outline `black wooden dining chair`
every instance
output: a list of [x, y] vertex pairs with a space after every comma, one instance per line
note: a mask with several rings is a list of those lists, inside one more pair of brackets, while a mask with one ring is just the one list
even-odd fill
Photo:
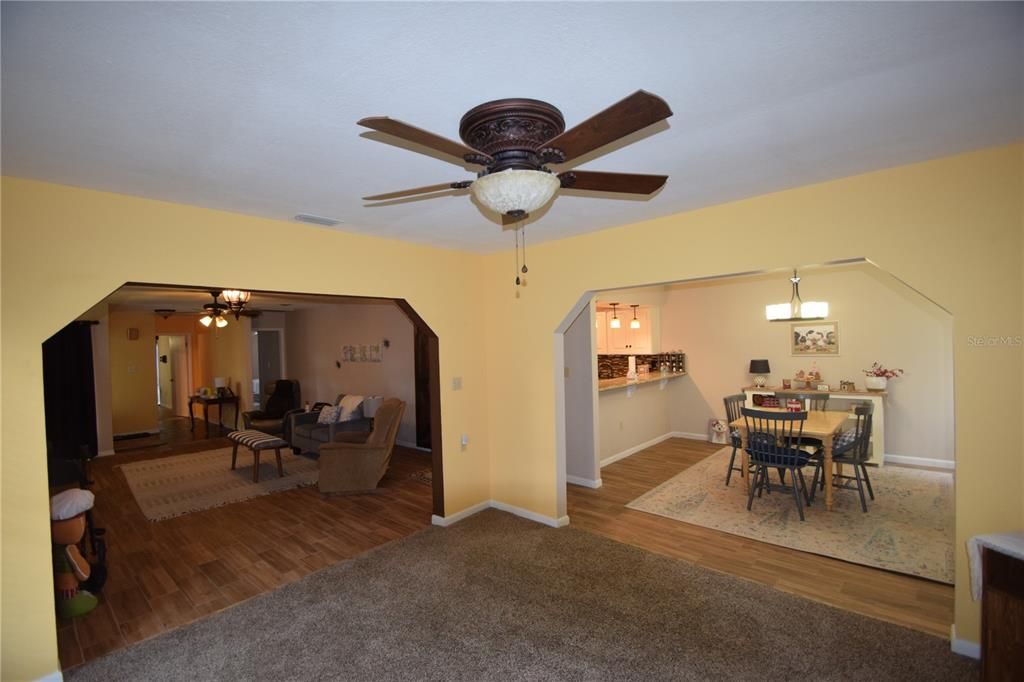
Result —
[[823, 459], [816, 459], [810, 499], [813, 501], [818, 484], [820, 474], [822, 483], [826, 475], [832, 473], [834, 481], [839, 481], [835, 488], [852, 489], [855, 484], [860, 497], [862, 512], [867, 513], [867, 506], [864, 491], [865, 485], [872, 502], [875, 498], [867, 470], [866, 463], [870, 457], [870, 445], [874, 404], [864, 403], [855, 407], [856, 422], [854, 428], [841, 434], [834, 439], [832, 460], [833, 464], [849, 464], [853, 467], [854, 476], [844, 475], [823, 471]]
[[[829, 394], [781, 391], [774, 393], [780, 402], [780, 407], [785, 407], [785, 401], [792, 399], [800, 400], [808, 411], [826, 411], [828, 406]], [[805, 437], [803, 440], [803, 446], [810, 446], [813, 448], [819, 448], [823, 446], [823, 442], [820, 438], [812, 437]]]
[[807, 412], [769, 412], [743, 407], [742, 411], [747, 432], [747, 452], [755, 468], [748, 495], [747, 510], [751, 510], [754, 494], [760, 497], [763, 490], [770, 490], [769, 469], [789, 470], [790, 474], [790, 486], [801, 521], [805, 520], [803, 506], [811, 504], [802, 470], [810, 461], [809, 453], [802, 449], [803, 441], [803, 428]]
[[[724, 404], [729, 424], [741, 418], [742, 414], [741, 410], [745, 402], [746, 398], [745, 394], [740, 393], [724, 397]], [[731, 475], [733, 471], [737, 471], [742, 472], [742, 468], [736, 465], [735, 462], [738, 449], [742, 446], [742, 440], [738, 428], [729, 426], [730, 440], [733, 449], [730, 458], [725, 483], [727, 487], [730, 483]]]

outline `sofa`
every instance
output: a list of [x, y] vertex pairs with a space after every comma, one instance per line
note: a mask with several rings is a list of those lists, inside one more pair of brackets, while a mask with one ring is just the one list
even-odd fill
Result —
[[[373, 429], [373, 420], [362, 416], [361, 406], [357, 411], [358, 416], [354, 419], [347, 421], [328, 424], [318, 424], [320, 411], [300, 412], [289, 414], [289, 426], [287, 430], [291, 447], [296, 454], [303, 452], [314, 452], [319, 453], [321, 445], [335, 441], [346, 436], [359, 438], [359, 434], [364, 434], [367, 438]], [[339, 404], [346, 394], [339, 394], [333, 405]]]

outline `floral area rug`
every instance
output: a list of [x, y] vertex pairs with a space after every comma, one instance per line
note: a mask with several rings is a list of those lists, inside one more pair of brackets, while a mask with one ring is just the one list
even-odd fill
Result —
[[[954, 506], [952, 473], [892, 466], [868, 468], [876, 499], [868, 502], [868, 513], [861, 512], [857, 490], [835, 489], [833, 512], [825, 511], [823, 491], [819, 491], [811, 507], [804, 507], [806, 521], [801, 522], [791, 493], [776, 491], [755, 498], [750, 512], [746, 510], [747, 497], [743, 479], [735, 471], [729, 487], [725, 487], [725, 475], [732, 448], [728, 446], [629, 503], [629, 508], [777, 545], [952, 584], [954, 577]], [[808, 487], [811, 483], [813, 468], [804, 469]], [[772, 481], [778, 482], [777, 474], [772, 471]]]

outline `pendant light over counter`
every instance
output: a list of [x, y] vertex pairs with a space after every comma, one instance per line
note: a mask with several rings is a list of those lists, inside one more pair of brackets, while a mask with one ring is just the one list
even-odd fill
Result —
[[637, 309], [639, 306], [639, 304], [630, 304], [633, 309], [633, 318], [630, 323], [630, 329], [640, 329], [641, 325], [640, 321], [637, 317]]
[[610, 327], [616, 329], [621, 328], [621, 322], [617, 316], [617, 310], [618, 302], [613, 302], [615, 303], [610, 303], [613, 312], [613, 316], [610, 322]]

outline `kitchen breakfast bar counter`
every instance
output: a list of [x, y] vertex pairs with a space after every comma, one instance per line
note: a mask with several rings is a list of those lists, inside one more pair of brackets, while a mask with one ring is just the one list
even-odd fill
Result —
[[598, 391], [603, 392], [635, 386], [658, 382], [676, 378], [686, 376], [686, 372], [654, 372], [644, 375], [639, 375], [636, 380], [630, 380], [625, 377], [620, 377], [608, 379], [598, 379]]

